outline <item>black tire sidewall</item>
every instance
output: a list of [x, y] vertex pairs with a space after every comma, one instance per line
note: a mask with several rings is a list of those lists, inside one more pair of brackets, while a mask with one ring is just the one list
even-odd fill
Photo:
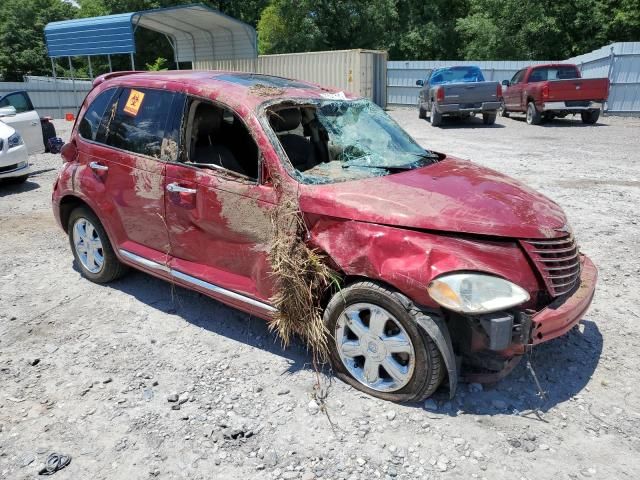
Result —
[[[410, 312], [387, 290], [370, 282], [362, 282], [348, 287], [335, 294], [325, 310], [324, 320], [330, 336], [329, 340], [330, 358], [335, 374], [342, 380], [355, 388], [371, 395], [385, 400], [402, 402], [419, 400], [423, 398], [425, 390], [433, 373], [432, 369], [433, 363], [425, 343], [430, 340], [424, 337]], [[346, 307], [353, 304], [362, 302], [377, 305], [385, 309], [399, 321], [409, 336], [414, 348], [415, 362], [414, 372], [409, 383], [402, 388], [394, 392], [381, 392], [374, 390], [359, 382], [350, 374], [344, 365], [337, 350], [335, 339], [335, 327], [338, 319]]]
[[[69, 217], [68, 225], [67, 229], [69, 241], [76, 265], [84, 277], [96, 283], [106, 283], [120, 276], [122, 266], [114, 252], [108, 236], [102, 224], [94, 213], [86, 207], [78, 207], [72, 211]], [[73, 239], [73, 229], [76, 221], [83, 218], [91, 222], [99, 237], [102, 244], [104, 262], [103, 267], [98, 273], [92, 273], [85, 268], [78, 256]]]

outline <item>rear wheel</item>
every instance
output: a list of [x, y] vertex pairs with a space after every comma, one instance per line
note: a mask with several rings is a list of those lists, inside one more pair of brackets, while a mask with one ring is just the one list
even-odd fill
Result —
[[588, 124], [595, 124], [599, 118], [600, 114], [600, 110], [591, 110], [587, 111], [581, 112], [581, 118], [583, 123]]
[[334, 295], [324, 313], [325, 324], [333, 337], [330, 341], [330, 358], [337, 376], [353, 387], [379, 398], [394, 401], [419, 401], [433, 394], [442, 381], [444, 374], [443, 360], [435, 343], [417, 324], [416, 318], [420, 313], [417, 309], [408, 310], [391, 291], [373, 282], [360, 282], [351, 285]]
[[531, 125], [540, 125], [542, 119], [541, 115], [537, 110], [535, 106], [534, 102], [529, 102], [527, 107], [526, 118], [527, 123]]
[[432, 104], [431, 107], [430, 117], [431, 125], [434, 126], [440, 126], [442, 122], [442, 114], [437, 111], [435, 104]]
[[483, 123], [486, 125], [493, 125], [495, 122], [497, 114], [495, 112], [493, 113], [484, 113], [482, 114], [483, 118]]
[[120, 277], [127, 271], [127, 267], [120, 262], [116, 256], [105, 230], [96, 215], [86, 207], [78, 207], [71, 212], [68, 224], [68, 232], [71, 248], [76, 262], [83, 276], [96, 283], [107, 283]]

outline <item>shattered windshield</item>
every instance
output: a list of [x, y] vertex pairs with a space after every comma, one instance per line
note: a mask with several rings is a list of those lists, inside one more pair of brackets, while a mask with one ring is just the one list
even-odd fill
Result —
[[331, 183], [386, 175], [429, 165], [439, 160], [438, 156], [420, 146], [378, 106], [367, 100], [312, 100], [300, 105], [279, 105], [268, 111], [269, 121], [291, 163], [295, 169], [295, 175], [301, 182], [310, 184]]

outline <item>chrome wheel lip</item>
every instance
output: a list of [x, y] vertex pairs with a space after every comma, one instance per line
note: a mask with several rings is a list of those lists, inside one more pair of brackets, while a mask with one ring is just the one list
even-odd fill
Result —
[[104, 251], [101, 239], [94, 225], [87, 218], [81, 217], [74, 222], [72, 229], [72, 239], [74, 248], [78, 259], [84, 269], [93, 274], [100, 273], [104, 267]]
[[526, 117], [527, 123], [532, 123], [533, 115], [532, 109], [530, 104], [527, 108]]
[[[344, 366], [351, 375], [361, 384], [374, 391], [390, 393], [400, 390], [410, 382], [414, 374], [416, 360], [414, 347], [410, 338], [402, 324], [387, 310], [375, 304], [364, 302], [348, 305], [337, 319], [334, 336], [337, 351]], [[379, 332], [380, 319], [385, 319], [382, 328], [391, 321], [400, 333], [389, 336]], [[369, 322], [369, 327], [359, 320], [359, 316], [364, 310], [369, 310], [373, 319], [375, 314], [376, 326]], [[400, 354], [408, 356], [406, 365], [402, 365], [393, 354]], [[353, 340], [348, 338], [348, 331], [352, 332], [359, 340]], [[387, 378], [378, 375], [381, 366], [387, 374]]]

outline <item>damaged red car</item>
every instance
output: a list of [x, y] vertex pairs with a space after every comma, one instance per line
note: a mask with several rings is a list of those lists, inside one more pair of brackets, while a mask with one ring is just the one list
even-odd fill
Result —
[[459, 378], [495, 381], [509, 371], [527, 350], [567, 332], [582, 318], [594, 295], [597, 273], [592, 261], [580, 253], [564, 212], [553, 201], [518, 182], [495, 171], [421, 147], [379, 107], [365, 99], [307, 83], [270, 76], [242, 73], [181, 71], [157, 73], [119, 72], [97, 78], [79, 113], [68, 144], [62, 150], [64, 164], [53, 188], [53, 211], [69, 238], [72, 251], [82, 275], [95, 282], [110, 282], [132, 267], [202, 293], [268, 321], [274, 313], [274, 280], [269, 259], [273, 210], [293, 198], [307, 228], [304, 240], [338, 275], [339, 287], [319, 299], [329, 336], [331, 362], [340, 379], [374, 396], [395, 401], [416, 401], [428, 397], [446, 380], [453, 395]]

